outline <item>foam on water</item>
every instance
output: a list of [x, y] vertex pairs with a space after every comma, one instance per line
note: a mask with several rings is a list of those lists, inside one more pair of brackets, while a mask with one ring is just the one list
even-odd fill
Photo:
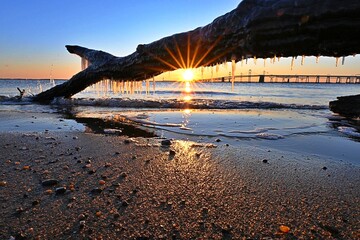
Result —
[[339, 126], [338, 129], [338, 131], [346, 135], [353, 137], [360, 138], [360, 132], [356, 131], [358, 130], [352, 127], [343, 126]]
[[129, 108], [160, 108], [183, 109], [294, 109], [317, 110], [323, 110], [329, 108], [325, 105], [290, 104], [279, 103], [271, 102], [256, 102], [236, 100], [231, 101], [223, 99], [214, 100], [210, 99], [195, 98], [191, 100], [177, 99], [142, 99], [120, 98], [101, 99], [91, 98], [80, 98], [70, 99], [58, 98], [51, 102], [53, 105], [66, 106], [97, 106], [106, 107]]
[[274, 140], [283, 139], [284, 137], [284, 136], [277, 134], [261, 133], [257, 134], [256, 133], [256, 137], [269, 140]]

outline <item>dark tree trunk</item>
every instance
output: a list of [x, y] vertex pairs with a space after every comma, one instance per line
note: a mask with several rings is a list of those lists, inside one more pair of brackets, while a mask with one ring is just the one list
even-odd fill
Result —
[[308, 56], [329, 56], [340, 57], [360, 53], [360, 0], [354, 0], [249, 0], [243, 0], [236, 9], [216, 19], [212, 23], [194, 30], [169, 36], [149, 44], [139, 45], [135, 52], [125, 57], [116, 57], [110, 54], [77, 46], [66, 46], [69, 52], [78, 55], [90, 61], [91, 66], [75, 75], [67, 82], [39, 94], [33, 98], [34, 101], [47, 102], [56, 97], [64, 97], [68, 98], [89, 86], [103, 79], [130, 80], [142, 80], [161, 73], [181, 68], [193, 68], [212, 65], [221, 62], [233, 60], [238, 61], [244, 58], [256, 57], [260, 58], [287, 57], [303, 55]]

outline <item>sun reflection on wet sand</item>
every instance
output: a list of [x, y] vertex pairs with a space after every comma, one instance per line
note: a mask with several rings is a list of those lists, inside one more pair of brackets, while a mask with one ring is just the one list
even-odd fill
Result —
[[186, 102], [190, 102], [192, 99], [193, 98], [189, 95], [187, 95], [183, 97], [183, 100]]

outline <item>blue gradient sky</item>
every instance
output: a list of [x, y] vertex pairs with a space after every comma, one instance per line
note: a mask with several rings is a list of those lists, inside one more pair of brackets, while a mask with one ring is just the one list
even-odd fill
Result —
[[[207, 0], [139, 0], [135, 1], [105, 0], [100, 1], [90, 0], [64, 0], [60, 1], [38, 0], [27, 1], [23, 0], [1, 0], [0, 8], [0, 78], [49, 78], [51, 73], [53, 78], [68, 78], [80, 71], [80, 61], [78, 57], [67, 52], [64, 46], [68, 44], [75, 44], [95, 49], [100, 49], [118, 56], [125, 56], [135, 51], [137, 45], [141, 43], [149, 43], [163, 37], [177, 33], [191, 30], [197, 27], [206, 25], [219, 16], [234, 9], [238, 4], [240, 0], [227, 0], [223, 1]], [[314, 64], [303, 65], [299, 71], [316, 71], [320, 69], [326, 73], [332, 71], [343, 74], [355, 74], [359, 65], [359, 57], [348, 57], [344, 66], [335, 67], [335, 59], [325, 60], [320, 59], [320, 64], [312, 70]], [[265, 70], [262, 63], [257, 66], [244, 66], [244, 73], [249, 68], [253, 68], [253, 72], [272, 72], [283, 71], [284, 65], [289, 73], [289, 61], [285, 59], [271, 67], [269, 63]]]

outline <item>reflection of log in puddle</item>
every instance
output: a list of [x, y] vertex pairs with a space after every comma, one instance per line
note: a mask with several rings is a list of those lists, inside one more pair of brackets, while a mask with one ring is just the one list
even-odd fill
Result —
[[124, 135], [130, 137], [143, 137], [147, 138], [152, 137], [156, 137], [156, 134], [149, 130], [145, 130], [140, 126], [136, 126], [130, 123], [126, 123], [121, 121], [114, 121], [105, 119], [86, 117], [67, 116], [70, 118], [75, 120], [79, 123], [84, 124], [86, 127], [85, 131], [101, 134], [120, 135]]

